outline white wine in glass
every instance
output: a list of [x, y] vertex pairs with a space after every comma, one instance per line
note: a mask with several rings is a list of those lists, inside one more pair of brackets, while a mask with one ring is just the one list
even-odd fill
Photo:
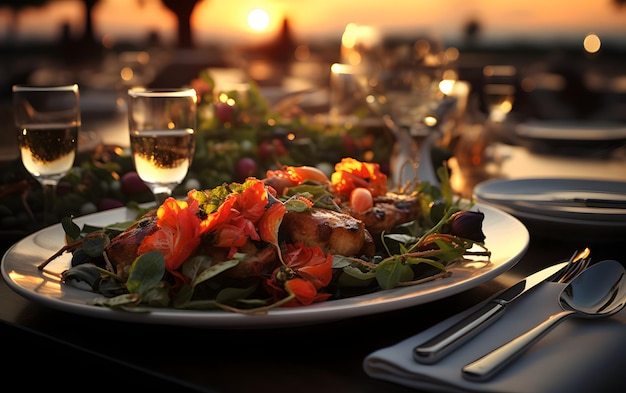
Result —
[[18, 132], [17, 138], [23, 164], [26, 169], [43, 187], [44, 206], [42, 223], [44, 226], [56, 223], [59, 219], [56, 209], [56, 188], [59, 181], [73, 166], [77, 150], [78, 136], [81, 124], [79, 101], [79, 89], [77, 84], [60, 86], [35, 86], [15, 85], [12, 89], [13, 95], [14, 117]]
[[130, 143], [135, 168], [140, 178], [151, 189], [158, 206], [162, 203], [185, 178], [192, 163], [195, 147], [196, 107], [197, 98], [196, 91], [192, 89], [152, 89], [134, 88], [129, 90], [129, 121]]

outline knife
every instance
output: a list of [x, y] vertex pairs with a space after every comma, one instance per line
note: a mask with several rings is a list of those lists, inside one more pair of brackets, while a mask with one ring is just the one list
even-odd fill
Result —
[[434, 364], [484, 329], [499, 318], [504, 312], [506, 305], [519, 297], [537, 285], [552, 278], [566, 266], [569, 262], [563, 262], [548, 267], [529, 276], [501, 292], [479, 309], [444, 331], [420, 345], [416, 346], [413, 351], [413, 359], [421, 364]]
[[547, 204], [551, 204], [559, 206], [577, 206], [597, 208], [626, 209], [626, 198], [623, 194], [611, 193], [587, 192], [582, 191], [570, 192], [558, 192], [520, 195], [516, 194], [486, 193], [481, 197], [498, 202], [502, 202]]

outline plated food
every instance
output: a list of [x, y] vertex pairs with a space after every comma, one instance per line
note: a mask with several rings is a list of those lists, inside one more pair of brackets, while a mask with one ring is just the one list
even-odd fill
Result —
[[[443, 187], [437, 188], [425, 183], [408, 184], [397, 190], [387, 190], [387, 177], [376, 164], [343, 158], [330, 177], [312, 167], [290, 167], [269, 171], [264, 179], [249, 178], [242, 183], [223, 184], [210, 190], [191, 190], [185, 200], [170, 198], [157, 209], [147, 212], [135, 221], [101, 228], [80, 228], [67, 218], [63, 224], [69, 243], [49, 260], [67, 251], [72, 253], [72, 267], [61, 274], [65, 284], [77, 284], [104, 295], [92, 300], [91, 304], [126, 309], [141, 306], [202, 310], [225, 310], [246, 314], [263, 314], [274, 308], [285, 306], [298, 307], [404, 286], [416, 285], [448, 275], [450, 265], [464, 263], [467, 256], [478, 256], [489, 262], [490, 253], [484, 245], [485, 236], [482, 230], [483, 212], [472, 210], [469, 202], [454, 199], [447, 186], [445, 167], [440, 171]], [[47, 269], [44, 261], [39, 269]]]

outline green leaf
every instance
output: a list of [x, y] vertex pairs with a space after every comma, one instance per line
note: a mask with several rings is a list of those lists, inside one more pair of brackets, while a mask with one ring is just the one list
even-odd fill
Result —
[[206, 255], [197, 255], [187, 260], [182, 264], [181, 269], [182, 273], [187, 276], [193, 278], [201, 271], [211, 266], [212, 258]]
[[376, 271], [376, 280], [382, 289], [390, 289], [396, 287], [399, 282], [409, 281], [413, 279], [414, 273], [410, 267], [402, 262], [401, 258], [393, 258], [380, 263]]
[[88, 284], [92, 291], [97, 291], [100, 282], [102, 278], [99, 269], [94, 265], [87, 263], [78, 265], [67, 270], [62, 273], [62, 278], [65, 283], [71, 284], [79, 287], [83, 287], [80, 283]]
[[170, 298], [168, 292], [168, 287], [164, 285], [161, 286], [149, 288], [146, 292], [142, 294], [142, 303], [146, 304], [150, 306], [159, 307], [167, 307], [170, 302]]
[[346, 288], [364, 288], [369, 286], [373, 281], [376, 277], [376, 272], [371, 272], [365, 273], [354, 267], [344, 268], [342, 274], [340, 274], [337, 282], [340, 288]]
[[449, 262], [461, 257], [465, 253], [465, 249], [461, 247], [455, 247], [451, 244], [442, 240], [436, 240], [435, 243], [440, 248], [440, 252], [436, 253], [438, 258], [444, 261]]
[[81, 235], [81, 231], [79, 226], [74, 223], [71, 217], [63, 217], [61, 221], [62, 227], [64, 231], [67, 238], [73, 242], [79, 240]]
[[342, 269], [343, 273], [359, 280], [370, 280], [376, 277], [377, 273], [374, 271], [363, 271], [357, 267], [353, 266], [347, 266]]
[[190, 302], [193, 295], [194, 289], [191, 285], [184, 285], [180, 290], [174, 300], [173, 306], [176, 308], [182, 308], [180, 309], [186, 308], [186, 305]]
[[417, 238], [410, 235], [404, 234], [386, 234], [384, 237], [387, 239], [393, 240], [397, 242], [402, 244], [413, 243], [417, 241], [418, 240]]
[[104, 228], [109, 231], [118, 232], [122, 232], [132, 225], [136, 223], [136, 221], [126, 221], [124, 222], [119, 222], [108, 225], [107, 224]]
[[234, 260], [229, 260], [212, 266], [204, 270], [193, 279], [192, 286], [194, 287], [198, 285], [198, 284], [218, 275], [218, 274], [235, 266], [239, 263], [239, 260], [233, 259]]
[[158, 251], [151, 251], [142, 255], [135, 260], [131, 266], [128, 279], [126, 285], [130, 293], [135, 293], [142, 296], [162, 281], [165, 271], [165, 257]]
[[122, 308], [123, 306], [134, 305], [138, 304], [140, 297], [138, 294], [126, 294], [111, 298], [99, 297], [90, 301], [89, 304], [91, 305], [104, 306], [114, 308]]
[[129, 293], [125, 285], [117, 279], [111, 276], [103, 276], [102, 280], [101, 280], [97, 289], [97, 292], [107, 297], [113, 297]]
[[442, 271], [445, 271], [445, 266], [441, 263], [432, 259], [426, 258], [407, 258], [406, 263], [413, 265], [423, 264], [427, 264], [438, 269]]
[[108, 237], [103, 233], [95, 233], [87, 237], [83, 240], [82, 247], [86, 254], [93, 258], [101, 257], [103, 253], [108, 240]]
[[323, 208], [328, 210], [332, 210], [337, 212], [341, 212], [342, 210], [341, 209], [337, 204], [332, 196], [328, 194], [324, 194], [314, 202], [314, 207]]
[[244, 299], [252, 294], [259, 287], [255, 283], [244, 288], [229, 287], [221, 290], [216, 297], [216, 301], [223, 304], [231, 304], [235, 302], [240, 299]]
[[347, 266], [351, 266], [352, 265], [352, 261], [350, 259], [340, 255], [333, 255], [333, 259], [332, 266], [333, 269], [339, 269], [343, 268]]
[[306, 211], [310, 209], [309, 205], [305, 202], [299, 199], [288, 199], [284, 204], [287, 209], [287, 211], [298, 212], [302, 212]]
[[295, 187], [289, 187], [286, 196], [291, 197], [297, 195], [302, 195], [310, 199], [315, 200], [319, 199], [325, 195], [329, 195], [328, 191], [327, 186], [316, 182], [307, 181]]

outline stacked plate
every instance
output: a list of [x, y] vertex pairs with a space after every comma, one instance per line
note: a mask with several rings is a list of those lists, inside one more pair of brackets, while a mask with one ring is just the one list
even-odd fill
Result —
[[478, 202], [494, 206], [515, 216], [527, 226], [531, 235], [575, 241], [602, 242], [621, 240], [626, 240], [626, 182], [584, 179], [546, 178], [526, 178], [528, 179], [492, 180], [478, 184], [474, 190], [474, 198]]
[[622, 123], [587, 121], [540, 121], [536, 120], [519, 124], [514, 130], [516, 135], [532, 150], [542, 153], [552, 153], [573, 154], [590, 153], [598, 155], [607, 155], [617, 148], [626, 145], [626, 125]]

